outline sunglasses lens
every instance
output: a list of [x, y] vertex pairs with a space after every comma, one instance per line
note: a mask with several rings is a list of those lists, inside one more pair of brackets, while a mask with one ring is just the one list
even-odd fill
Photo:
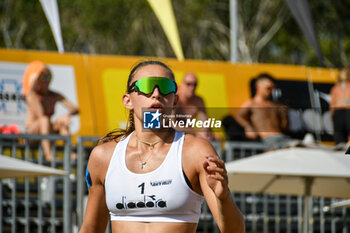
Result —
[[160, 77], [148, 77], [137, 80], [134, 85], [134, 90], [137, 92], [141, 92], [145, 94], [151, 94], [156, 86], [158, 87], [161, 94], [166, 95], [170, 93], [174, 93], [178, 90], [177, 89], [176, 83], [172, 80], [168, 78]]
[[51, 79], [51, 75], [49, 74], [41, 74], [39, 77], [40, 80], [43, 81], [50, 81]]
[[139, 80], [135, 83], [135, 91], [137, 91], [141, 92], [145, 94], [151, 94], [153, 92], [155, 85], [154, 86], [154, 81], [146, 78], [143, 78]]

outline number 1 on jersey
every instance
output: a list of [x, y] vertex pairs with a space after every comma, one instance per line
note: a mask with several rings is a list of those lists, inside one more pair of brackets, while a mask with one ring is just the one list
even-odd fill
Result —
[[141, 188], [141, 194], [144, 194], [144, 190], [145, 184], [144, 182], [137, 187]]

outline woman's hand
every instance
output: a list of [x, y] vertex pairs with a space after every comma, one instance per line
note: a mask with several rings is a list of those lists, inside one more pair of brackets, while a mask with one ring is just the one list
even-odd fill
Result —
[[223, 200], [230, 196], [230, 192], [228, 188], [228, 179], [224, 161], [219, 158], [220, 157], [209, 155], [206, 156], [207, 160], [203, 163], [203, 167], [206, 173], [206, 178], [208, 186], [212, 189], [215, 195], [218, 199]]
[[228, 188], [228, 179], [227, 172], [225, 168], [225, 163], [217, 156], [211, 155], [207, 155], [206, 159], [203, 163], [203, 167], [205, 172], [205, 177], [207, 185], [212, 191], [213, 193], [206, 191], [206, 199], [211, 212], [212, 213], [219, 228], [222, 233], [245, 233], [244, 219], [242, 215], [232, 199], [230, 191]]

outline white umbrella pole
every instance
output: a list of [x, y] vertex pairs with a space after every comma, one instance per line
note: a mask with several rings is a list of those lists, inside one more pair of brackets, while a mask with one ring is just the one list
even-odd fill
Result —
[[309, 212], [310, 208], [310, 196], [304, 196], [304, 211], [303, 228], [303, 232], [305, 233], [309, 233], [309, 222], [310, 210]]
[[305, 233], [309, 233], [309, 226], [310, 208], [311, 191], [311, 187], [313, 182], [313, 178], [311, 177], [305, 177], [304, 180], [305, 184], [304, 207], [304, 211], [303, 228], [303, 232]]

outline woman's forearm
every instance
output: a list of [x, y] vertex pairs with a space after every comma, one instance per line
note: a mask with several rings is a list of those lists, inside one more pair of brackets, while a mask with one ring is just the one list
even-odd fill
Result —
[[244, 220], [243, 216], [234, 202], [231, 194], [228, 194], [227, 198], [223, 200], [217, 199], [217, 203], [219, 216], [219, 222], [217, 223], [221, 233], [244, 233], [245, 231]]

